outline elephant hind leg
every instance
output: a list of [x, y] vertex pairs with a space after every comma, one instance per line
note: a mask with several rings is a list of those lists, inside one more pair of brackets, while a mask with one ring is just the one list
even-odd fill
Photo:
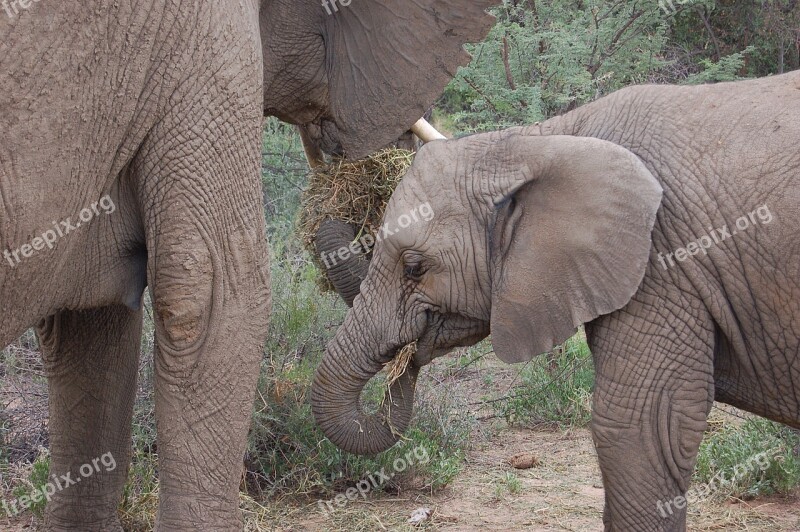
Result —
[[122, 531], [117, 515], [117, 509], [126, 479], [131, 450], [131, 431], [143, 314], [120, 305], [99, 309], [80, 311], [63, 311], [42, 321], [37, 330], [41, 342], [49, 389], [51, 459], [49, 484], [45, 488], [50, 499], [46, 507], [45, 530]]
[[586, 330], [596, 367], [592, 429], [606, 491], [604, 519], [606, 530], [681, 531], [686, 529], [687, 492], [714, 395], [713, 380], [713, 323], [700, 303], [682, 294], [675, 294], [670, 298], [659, 297], [645, 286], [624, 309], [594, 321]]

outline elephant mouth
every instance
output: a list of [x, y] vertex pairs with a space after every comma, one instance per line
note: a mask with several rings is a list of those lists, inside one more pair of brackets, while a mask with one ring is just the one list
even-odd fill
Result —
[[464, 317], [459, 315], [437, 315], [423, 333], [417, 341], [417, 351], [413, 358], [413, 364], [420, 368], [429, 364], [435, 359], [450, 353], [453, 349], [471, 346], [479, 342], [488, 336], [490, 331], [490, 325], [487, 321]]
[[337, 125], [333, 119], [325, 116], [320, 116], [309, 122], [300, 126], [304, 136], [304, 142], [308, 142], [317, 150], [330, 156], [340, 157], [344, 157], [344, 148], [340, 139], [340, 133]]

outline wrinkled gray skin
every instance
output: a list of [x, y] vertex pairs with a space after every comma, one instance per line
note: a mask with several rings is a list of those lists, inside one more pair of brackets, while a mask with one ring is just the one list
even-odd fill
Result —
[[[269, 267], [259, 181], [262, 120], [268, 114], [299, 125], [318, 151], [358, 157], [392, 141], [419, 119], [467, 57], [462, 43], [482, 39], [493, 23], [484, 12], [489, 0], [359, 0], [329, 16], [318, 0], [110, 1], [36, 2], [12, 15], [0, 14], [0, 253], [26, 249], [27, 258], [0, 260], [0, 348], [37, 323], [49, 382], [51, 474], [78, 476], [80, 467], [111, 452], [118, 465], [58, 492], [46, 508], [46, 530], [120, 530], [116, 513], [130, 460], [131, 424], [142, 321], [141, 299], [147, 284], [154, 306], [156, 345], [155, 378], [160, 492], [157, 530], [241, 530], [238, 495], [243, 455], [270, 307]], [[36, 238], [64, 219], [76, 224], [79, 213], [109, 194], [117, 209], [101, 213], [44, 248]]]
[[360, 293], [360, 285], [366, 277], [369, 267], [369, 256], [359, 244], [353, 248], [356, 252], [347, 256], [345, 260], [341, 260], [337, 254], [341, 249], [350, 250], [349, 246], [353, 242], [357, 242], [357, 236], [360, 229], [354, 225], [337, 220], [327, 219], [320, 224], [315, 237], [315, 248], [319, 257], [328, 257], [328, 264], [322, 263], [326, 268], [325, 273], [332, 286], [349, 307], [353, 306], [354, 299]]
[[[385, 220], [392, 220], [427, 201], [436, 213], [432, 222], [415, 225], [379, 244], [360, 296], [331, 343], [316, 376], [312, 397], [314, 415], [332, 441], [351, 452], [370, 453], [385, 449], [397, 439], [383, 423], [384, 411], [371, 418], [360, 412], [359, 390], [403, 345], [418, 339], [417, 368], [456, 346], [470, 345], [491, 333], [496, 353], [505, 362], [522, 362], [564, 341], [584, 322], [597, 373], [592, 428], [606, 490], [605, 529], [620, 531], [685, 530], [686, 511], [668, 503], [686, 492], [713, 399], [800, 428], [800, 264], [800, 72], [765, 79], [696, 87], [644, 86], [625, 89], [568, 114], [537, 125], [425, 145], [389, 204]], [[666, 255], [726, 225], [739, 233], [711, 245], [707, 251], [671, 265]], [[399, 385], [391, 413], [395, 420], [410, 418], [414, 377]], [[736, 228], [737, 219], [765, 206], [744, 231]]]

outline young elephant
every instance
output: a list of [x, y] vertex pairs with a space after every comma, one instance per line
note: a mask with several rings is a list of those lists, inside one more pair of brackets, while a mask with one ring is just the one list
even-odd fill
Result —
[[[709, 411], [715, 399], [797, 427], [800, 423], [800, 274], [800, 152], [800, 72], [757, 80], [696, 87], [644, 86], [625, 89], [568, 114], [534, 126], [425, 145], [388, 207], [386, 221], [392, 222], [422, 204], [431, 204], [434, 220], [415, 224], [380, 242], [360, 295], [329, 347], [316, 376], [312, 397], [314, 415], [332, 441], [353, 453], [375, 453], [391, 445], [410, 418], [417, 369], [456, 346], [471, 345], [491, 333], [497, 355], [506, 362], [522, 362], [561, 343], [585, 322], [596, 371], [592, 428], [606, 489], [606, 530], [685, 530], [686, 512], [684, 499]], [[367, 417], [359, 407], [359, 394], [365, 383], [403, 346], [415, 340], [419, 347], [412, 369], [394, 386], [391, 408]]]

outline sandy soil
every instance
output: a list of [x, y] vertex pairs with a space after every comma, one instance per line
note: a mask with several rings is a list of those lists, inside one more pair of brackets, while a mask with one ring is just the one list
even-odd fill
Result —
[[[589, 531], [602, 530], [603, 488], [595, 451], [588, 429], [560, 430], [554, 427], [512, 428], [489, 416], [487, 409], [473, 406], [475, 417], [489, 417], [476, 426], [473, 441], [478, 442], [469, 453], [464, 470], [450, 486], [435, 495], [414, 491], [393, 495], [374, 493], [365, 501], [357, 501], [329, 517], [322, 515], [314, 504], [287, 501], [270, 510], [260, 525], [251, 522], [251, 530], [310, 531], [411, 530], [472, 531], [476, 530]], [[800, 490], [794, 496], [761, 498], [749, 501], [703, 500], [689, 509], [688, 526], [691, 531], [747, 530], [800, 531]], [[445, 371], [437, 360], [438, 368], [420, 378], [432, 378], [439, 382], [452, 378], [458, 382], [452, 390], [465, 405], [477, 403], [490, 387], [495, 394], [511, 389], [518, 381], [519, 366], [507, 366], [490, 355], [480, 364], [465, 371]], [[409, 526], [406, 522], [413, 511], [422, 507], [432, 509], [432, 516], [420, 527]], [[526, 470], [515, 469], [508, 461], [521, 454], [534, 457], [538, 465]], [[491, 385], [487, 387], [482, 380], [488, 373], [492, 375]]]
[[[274, 528], [253, 527], [253, 530], [310, 531], [375, 530], [438, 530], [455, 532], [481, 530], [584, 531], [602, 530], [603, 489], [589, 430], [581, 429], [568, 431], [508, 429], [469, 454], [467, 467], [452, 485], [433, 497], [419, 492], [405, 493], [398, 496], [374, 495], [366, 502], [359, 501], [327, 518], [312, 505], [286, 505], [282, 511], [276, 509], [269, 520]], [[690, 510], [689, 529], [695, 531], [739, 530], [800, 531], [800, 496], [764, 498], [746, 502], [729, 502], [703, 501]], [[517, 470], [509, 465], [509, 459], [521, 453], [528, 453], [538, 458], [539, 465], [527, 470]], [[405, 522], [414, 510], [421, 507], [431, 508], [433, 516], [421, 527], [410, 527]], [[519, 486], [510, 493], [507, 474], [519, 479]]]

